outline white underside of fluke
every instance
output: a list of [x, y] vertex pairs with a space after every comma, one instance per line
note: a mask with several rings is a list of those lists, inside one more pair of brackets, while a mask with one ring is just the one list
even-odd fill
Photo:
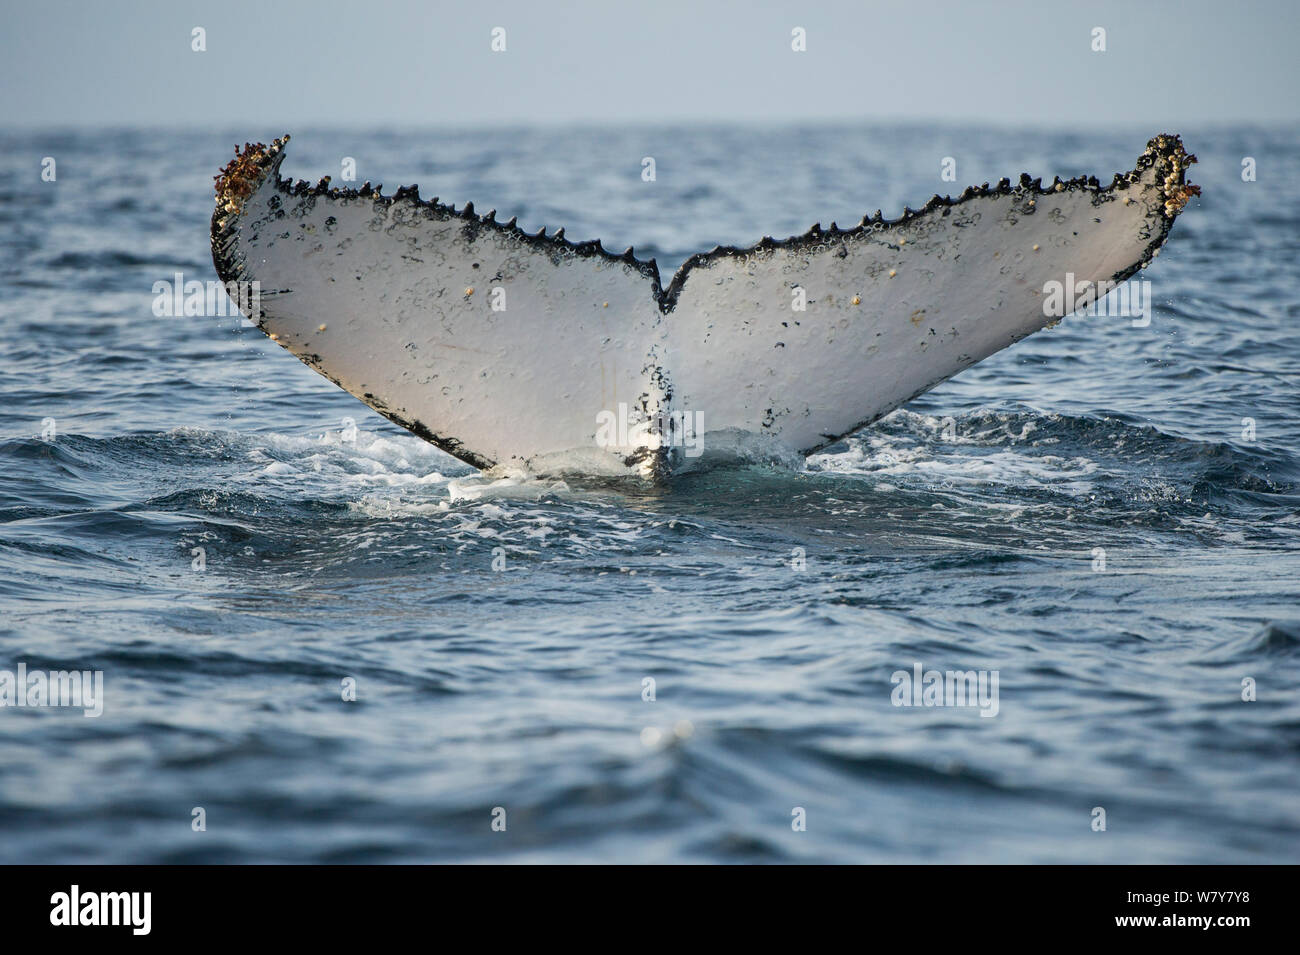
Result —
[[719, 249], [691, 258], [663, 290], [654, 263], [547, 236], [417, 198], [414, 192], [337, 191], [279, 179], [284, 143], [248, 147], [220, 176], [213, 225], [214, 260], [222, 280], [260, 283], [260, 312], [250, 316], [277, 342], [379, 412], [475, 466], [516, 465], [535, 471], [564, 470], [660, 478], [690, 465], [711, 446], [763, 445], [805, 454], [826, 446], [964, 369], [1061, 317], [1043, 309], [1047, 284], [1122, 281], [1151, 260], [1193, 188], [1183, 184], [1189, 158], [1173, 136], [1153, 139], [1135, 169], [1103, 189], [1092, 179], [1042, 186], [1027, 179], [931, 202], [894, 223], [875, 218], [847, 231], [834, 228], [747, 249]]

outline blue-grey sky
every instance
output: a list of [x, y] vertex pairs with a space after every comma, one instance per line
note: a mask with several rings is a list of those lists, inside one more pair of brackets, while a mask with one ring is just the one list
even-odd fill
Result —
[[[714, 2], [710, 0], [467, 2], [400, 0], [257, 2], [6, 0], [0, 38], [0, 120], [6, 125], [260, 126], [617, 123], [701, 121], [944, 120], [1080, 128], [1243, 122], [1293, 123], [1300, 119], [1300, 3], [1293, 0], [1127, 0], [1123, 2], [816, 2]], [[792, 29], [806, 30], [806, 52], [792, 51]], [[1106, 52], [1093, 51], [1093, 28], [1106, 29]], [[206, 52], [191, 50], [194, 27], [206, 32]], [[505, 29], [505, 52], [491, 50], [494, 27]]]

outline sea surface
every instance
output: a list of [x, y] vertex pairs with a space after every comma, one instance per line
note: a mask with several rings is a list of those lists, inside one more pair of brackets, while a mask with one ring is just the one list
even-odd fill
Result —
[[[354, 158], [358, 177], [431, 195], [657, 258], [665, 276], [694, 251], [920, 207], [930, 195], [1026, 172], [1046, 178], [1127, 171], [1157, 129], [1110, 127], [1075, 132], [863, 124], [854, 126], [381, 131], [300, 129], [3, 131], [0, 151], [0, 669], [103, 671], [103, 715], [68, 708], [0, 707], [0, 862], [1295, 862], [1300, 853], [1300, 130], [1177, 128], [1200, 161], [1189, 177], [1202, 186], [1151, 269], [1152, 322], [1076, 315], [990, 359], [803, 465], [712, 469], [656, 491], [484, 476], [383, 420], [234, 316], [155, 317], [154, 282], [215, 278], [207, 242], [213, 178], [238, 143], [294, 133], [284, 173], [314, 181]], [[894, 706], [894, 673], [916, 668], [997, 674], [997, 715], [969, 706]], [[956, 158], [956, 182], [941, 180], [942, 158]]]

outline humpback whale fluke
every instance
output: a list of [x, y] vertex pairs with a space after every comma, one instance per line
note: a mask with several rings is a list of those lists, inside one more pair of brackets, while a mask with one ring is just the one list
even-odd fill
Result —
[[[1133, 275], [1157, 254], [1186, 201], [1200, 191], [1184, 179], [1191, 157], [1175, 134], [1154, 137], [1133, 168], [1103, 187], [1091, 177], [1043, 185], [1027, 176], [967, 190], [958, 199], [935, 197], [896, 220], [868, 217], [851, 229], [813, 227], [804, 235], [695, 254], [663, 286], [655, 261], [607, 251], [599, 241], [572, 243], [561, 230], [526, 234], [516, 223], [419, 198], [416, 186], [385, 197], [380, 188], [340, 189], [279, 178], [288, 135], [268, 145], [246, 144], [218, 176], [210, 243], [222, 282], [258, 282], [262, 293], [252, 319], [280, 345], [386, 417], [477, 468], [505, 465], [661, 478], [687, 465], [711, 435], [754, 436], [806, 455], [824, 448], [982, 359], [1055, 321]], [[1060, 310], [1044, 306], [1051, 283], [1066, 283], [1080, 293]]]

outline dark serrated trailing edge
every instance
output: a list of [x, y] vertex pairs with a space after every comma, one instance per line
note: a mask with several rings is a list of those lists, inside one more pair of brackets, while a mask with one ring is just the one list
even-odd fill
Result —
[[[856, 237], [869, 232], [877, 236], [941, 209], [950, 209], [981, 197], [1016, 194], [1038, 197], [1079, 190], [1093, 193], [1096, 205], [1131, 187], [1149, 166], [1158, 163], [1175, 170], [1179, 187], [1183, 187], [1185, 168], [1197, 160], [1184, 152], [1180, 137], [1172, 133], [1153, 137], [1132, 171], [1115, 174], [1110, 185], [1102, 189], [1095, 175], [1063, 181], [1057, 178], [1045, 189], [1039, 180], [1022, 173], [1016, 188], [1005, 177], [995, 186], [968, 187], [957, 199], [933, 195], [919, 211], [906, 208], [900, 218], [886, 219], [879, 210], [849, 230], [840, 229], [833, 223], [828, 231], [815, 224], [806, 233], [779, 241], [768, 236], [749, 247], [721, 246], [691, 256], [681, 265], [665, 290], [655, 259], [639, 260], [630, 246], [620, 255], [606, 250], [598, 239], [575, 243], [565, 238], [563, 228], [548, 236], [543, 228], [533, 235], [519, 228], [515, 217], [504, 223], [496, 222], [496, 210], [477, 216], [471, 201], [460, 211], [435, 199], [420, 200], [418, 185], [400, 187], [390, 198], [366, 181], [360, 189], [330, 189], [328, 176], [314, 186], [300, 179], [295, 183], [278, 175], [288, 135], [269, 146], [247, 143], [243, 156], [250, 156], [262, 175], [275, 174], [277, 191], [288, 197], [323, 196], [333, 199], [371, 199], [377, 207], [407, 202], [436, 216], [460, 218], [475, 229], [489, 229], [508, 234], [548, 254], [571, 254], [581, 257], [595, 257], [628, 265], [650, 280], [653, 299], [664, 314], [673, 311], [681, 291], [692, 271], [727, 257], [745, 257], [755, 253], [781, 249], [796, 251], [822, 245], [829, 239]], [[212, 252], [218, 275], [225, 281], [243, 272], [231, 259], [229, 244], [234, 232], [222, 226], [223, 200], [232, 201], [223, 179], [242, 159], [237, 148], [237, 157], [218, 178], [218, 206], [212, 220]], [[1160, 209], [1161, 228], [1137, 263], [1111, 278], [1122, 282], [1148, 263], [1164, 242], [1183, 202], [1199, 189], [1187, 185], [1176, 210]]]

